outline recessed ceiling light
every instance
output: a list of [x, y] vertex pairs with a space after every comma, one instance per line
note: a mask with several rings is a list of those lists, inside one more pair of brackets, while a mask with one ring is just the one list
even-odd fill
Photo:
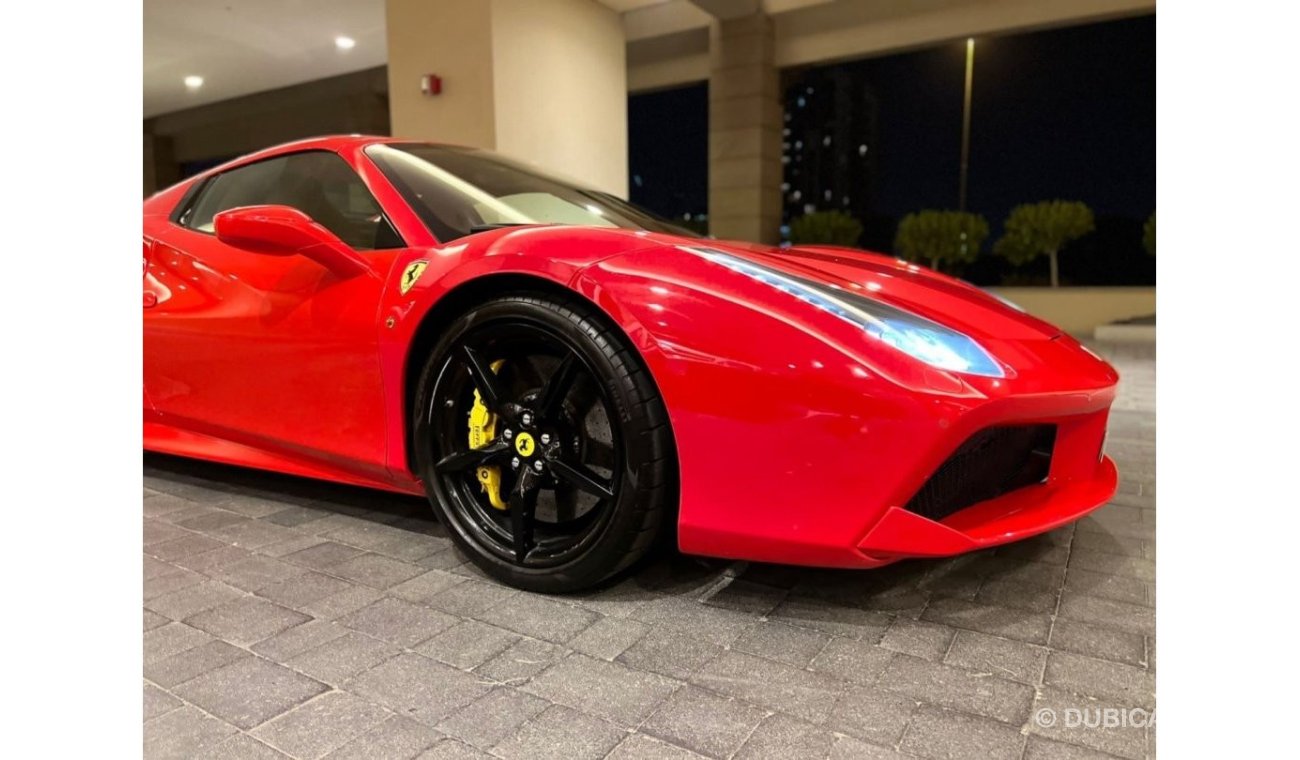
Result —
[[334, 41], [337, 48], [341, 50], [350, 50], [357, 44], [353, 38], [345, 36], [337, 36]]
[[184, 81], [185, 86], [190, 89], [198, 89], [203, 85], [204, 79], [200, 76], [195, 75], [185, 76]]

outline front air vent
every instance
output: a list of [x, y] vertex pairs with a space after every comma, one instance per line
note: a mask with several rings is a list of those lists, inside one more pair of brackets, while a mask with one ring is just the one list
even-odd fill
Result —
[[1024, 487], [1044, 482], [1048, 475], [1056, 433], [1056, 425], [993, 426], [978, 432], [961, 445], [935, 472], [904, 507], [908, 510], [937, 522], [965, 508]]

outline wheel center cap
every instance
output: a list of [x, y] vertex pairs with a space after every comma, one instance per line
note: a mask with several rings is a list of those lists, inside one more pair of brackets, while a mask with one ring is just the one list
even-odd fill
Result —
[[535, 450], [535, 442], [532, 436], [526, 432], [521, 432], [516, 435], [515, 444], [516, 451], [523, 457], [531, 457]]

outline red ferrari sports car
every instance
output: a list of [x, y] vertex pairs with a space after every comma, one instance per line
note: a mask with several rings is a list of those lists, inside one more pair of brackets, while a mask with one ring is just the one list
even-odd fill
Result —
[[482, 150], [352, 135], [292, 143], [236, 160], [154, 195], [144, 202], [144, 449], [426, 496], [458, 545], [489, 574], [522, 588], [557, 593], [598, 583], [634, 563], [661, 536], [673, 535], [683, 552], [769, 562], [867, 569], [906, 557], [945, 556], [1020, 539], [1077, 519], [1112, 497], [1118, 473], [1101, 449], [1118, 375], [1068, 334], [971, 285], [903, 261], [859, 250], [813, 246], [785, 249], [698, 237], [613, 196], [570, 184]]

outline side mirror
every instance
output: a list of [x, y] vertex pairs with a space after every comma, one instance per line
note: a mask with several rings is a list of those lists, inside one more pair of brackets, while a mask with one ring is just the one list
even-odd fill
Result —
[[298, 209], [281, 205], [262, 205], [235, 208], [218, 213], [214, 218], [214, 230], [217, 238], [228, 245], [253, 252], [271, 255], [302, 255], [313, 260], [342, 277], [349, 277], [372, 271], [369, 262], [356, 251], [327, 229]]

